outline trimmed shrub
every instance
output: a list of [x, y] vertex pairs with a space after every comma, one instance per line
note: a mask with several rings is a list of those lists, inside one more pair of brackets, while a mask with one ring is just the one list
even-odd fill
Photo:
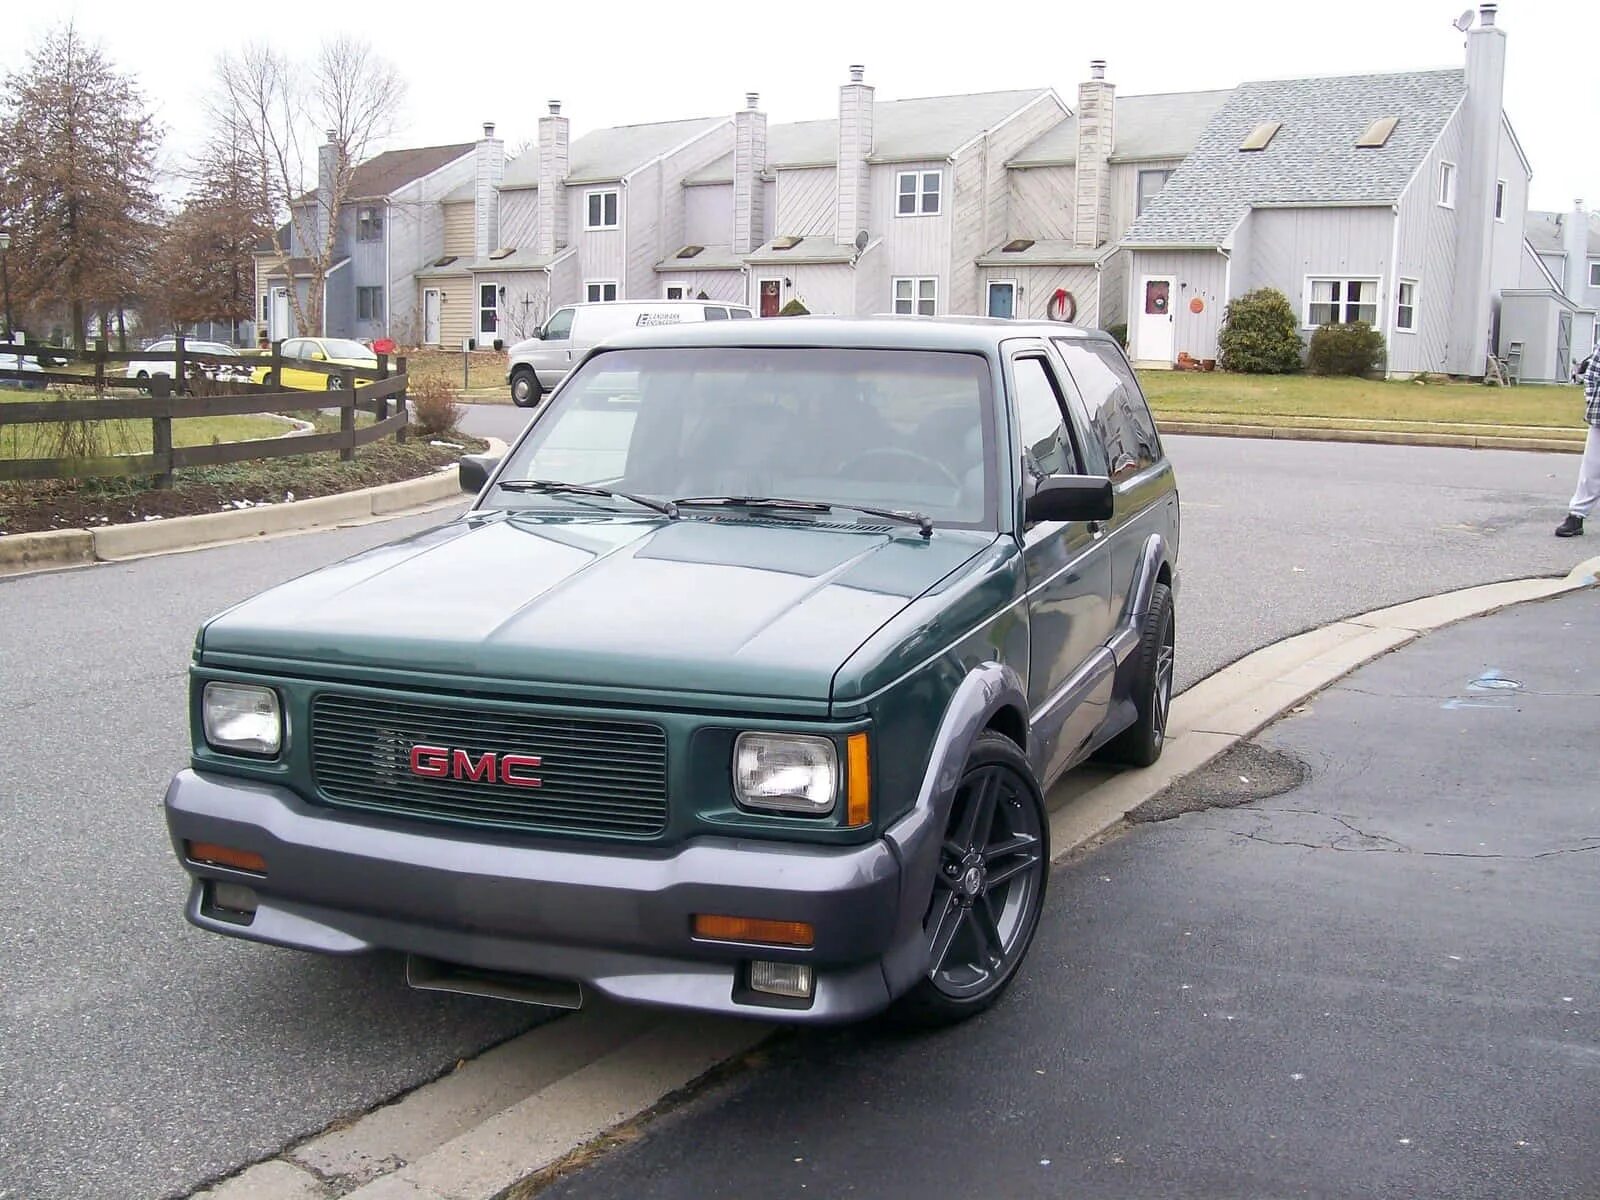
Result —
[[1323, 376], [1333, 375], [1364, 376], [1374, 372], [1384, 360], [1385, 347], [1382, 335], [1365, 322], [1322, 325], [1312, 334], [1306, 367], [1313, 374]]
[[803, 303], [797, 298], [792, 298], [780, 309], [779, 316], [788, 316], [809, 315], [809, 311]]
[[1117, 323], [1106, 328], [1106, 332], [1110, 333], [1117, 341], [1124, 351], [1127, 351], [1128, 341], [1128, 325], [1125, 323]]
[[458, 402], [456, 388], [446, 379], [432, 377], [408, 381], [407, 394], [413, 408], [412, 428], [418, 435], [426, 437], [440, 437], [454, 434], [466, 410]]
[[1221, 366], [1228, 371], [1275, 374], [1298, 370], [1301, 364], [1302, 343], [1297, 326], [1297, 318], [1286, 296], [1275, 288], [1258, 288], [1229, 303], [1218, 339]]

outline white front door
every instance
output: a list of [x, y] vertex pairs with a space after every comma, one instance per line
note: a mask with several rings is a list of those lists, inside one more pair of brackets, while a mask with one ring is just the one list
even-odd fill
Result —
[[1143, 361], [1172, 363], [1175, 358], [1175, 329], [1172, 304], [1176, 281], [1174, 277], [1141, 276], [1139, 296], [1140, 304], [1137, 314], [1135, 357]]
[[479, 284], [479, 310], [477, 348], [481, 350], [493, 349], [497, 337], [498, 315], [497, 286], [491, 283]]
[[269, 338], [274, 341], [284, 339], [291, 335], [289, 294], [287, 288], [276, 287], [272, 289], [269, 319]]
[[423, 313], [424, 329], [424, 345], [439, 345], [441, 335], [440, 323], [441, 319], [441, 288], [425, 288], [424, 293]]

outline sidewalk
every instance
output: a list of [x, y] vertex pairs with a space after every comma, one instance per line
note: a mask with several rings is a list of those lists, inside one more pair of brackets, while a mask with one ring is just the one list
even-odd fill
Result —
[[541, 1196], [545, 1198], [864, 1195], [890, 1197], [1242, 1195], [1551, 1197], [1587, 1194], [1600, 1172], [1600, 919], [1600, 804], [1595, 787], [1600, 731], [1600, 594], [1588, 589], [1464, 622], [1426, 636], [1360, 669], [1137, 812], [1131, 831], [1056, 871], [1037, 943], [1014, 993], [986, 1017], [936, 1037], [907, 1039], [872, 1030], [797, 1035], [774, 1047], [773, 1067], [715, 1090]]

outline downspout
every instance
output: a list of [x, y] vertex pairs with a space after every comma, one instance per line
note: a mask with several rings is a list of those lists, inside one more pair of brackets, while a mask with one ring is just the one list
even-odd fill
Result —
[[384, 296], [385, 316], [383, 322], [384, 336], [388, 338], [392, 313], [392, 303], [391, 288], [392, 284], [391, 259], [393, 207], [386, 199], [384, 225], [385, 253], [385, 275]]
[[[1394, 220], [1388, 278], [1389, 288], [1387, 304], [1388, 310], [1383, 320], [1385, 332], [1385, 365], [1384, 378], [1394, 378], [1393, 358], [1397, 328], [1397, 310], [1399, 278], [1398, 249], [1400, 228], [1399, 215], [1401, 206], [1397, 203], [1390, 207]], [[1413, 328], [1413, 335], [1420, 338], [1420, 330]], [[1413, 318], [1414, 326], [1419, 314], [1414, 310]]]
[[629, 190], [629, 180], [625, 175], [620, 181], [620, 189], [624, 199], [623, 210], [621, 214], [622, 254], [622, 261], [619, 279], [618, 300], [628, 299], [628, 278], [629, 266], [628, 243], [628, 230], [631, 219], [631, 204], [625, 201]]
[[[1224, 258], [1225, 264], [1223, 298], [1226, 312], [1226, 304], [1231, 298], [1231, 251], [1226, 248], [1219, 246], [1216, 251]], [[1220, 357], [1220, 349], [1217, 336], [1213, 336], [1211, 348], [1213, 358]], [[1219, 335], [1221, 326], [1219, 317], [1218, 330]]]

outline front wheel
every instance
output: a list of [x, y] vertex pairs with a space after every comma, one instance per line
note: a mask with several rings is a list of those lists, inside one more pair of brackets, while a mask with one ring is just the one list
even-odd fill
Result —
[[906, 1023], [927, 1027], [951, 1024], [985, 1010], [1008, 988], [1031, 944], [1042, 909], [1048, 876], [1049, 832], [1043, 796], [1023, 753], [1013, 741], [997, 733], [984, 731], [974, 743], [948, 818], [924, 930], [929, 946], [929, 974], [898, 1002], [893, 1014]]
[[1145, 618], [1130, 690], [1138, 713], [1134, 724], [1107, 744], [1101, 754], [1102, 759], [1137, 767], [1150, 766], [1158, 760], [1164, 746], [1172, 696], [1175, 656], [1175, 621], [1172, 594], [1167, 584], [1157, 583], [1153, 589], [1150, 606]]
[[343, 377], [330, 375], [326, 377], [326, 390], [330, 392], [343, 391]]
[[517, 407], [531, 407], [537, 405], [543, 394], [535, 374], [531, 369], [521, 368], [513, 372], [510, 385], [513, 402]]

